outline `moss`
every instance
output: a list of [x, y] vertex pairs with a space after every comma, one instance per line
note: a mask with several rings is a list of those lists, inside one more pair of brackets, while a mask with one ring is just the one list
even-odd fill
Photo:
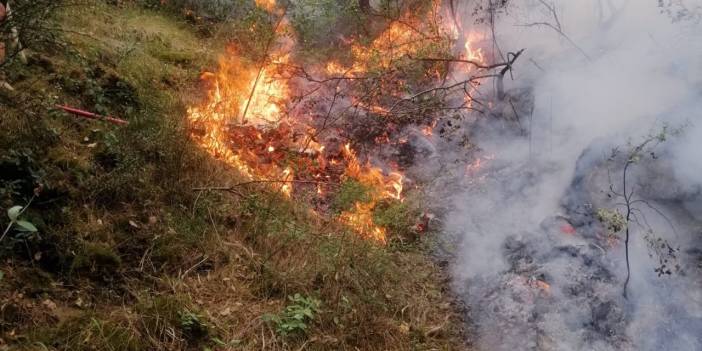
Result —
[[111, 245], [100, 243], [85, 243], [80, 251], [76, 255], [72, 263], [71, 271], [75, 273], [84, 273], [95, 279], [107, 279], [112, 277], [117, 274], [122, 264], [122, 260]]

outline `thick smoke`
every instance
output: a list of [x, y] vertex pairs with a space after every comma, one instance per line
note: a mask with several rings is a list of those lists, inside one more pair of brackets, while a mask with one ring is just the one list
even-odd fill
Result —
[[[471, 141], [482, 149], [473, 155], [485, 161], [479, 166], [455, 163], [462, 153], [453, 142], [442, 143], [434, 157], [437, 164], [453, 164], [453, 172], [438, 171], [446, 183], [453, 180], [452, 199], [455, 205], [445, 221], [446, 232], [458, 240], [453, 269], [456, 289], [469, 305], [475, 345], [482, 350], [702, 350], [702, 302], [700, 265], [702, 254], [702, 195], [702, 29], [695, 11], [700, 11], [700, 1], [612, 0], [517, 0], [495, 20], [496, 48], [506, 51], [527, 50], [514, 67], [514, 80], [505, 81], [508, 103], [497, 104], [498, 114], [480, 115], [466, 125]], [[617, 199], [606, 196], [611, 186], [620, 187], [623, 156], [607, 161], [614, 147], [621, 146], [622, 152], [667, 124], [672, 130], [681, 127], [683, 134], [671, 137], [632, 168], [633, 183], [641, 202], [637, 225], [632, 224], [631, 262], [632, 276], [627, 299], [622, 296], [626, 267], [622, 237], [610, 238], [595, 214], [598, 208], [617, 208]], [[672, 272], [659, 277], [656, 271], [664, 256]], [[471, 18], [471, 1], [458, 11], [467, 22]], [[505, 121], [507, 115], [518, 122], [519, 128]], [[678, 6], [689, 12], [682, 16]]]

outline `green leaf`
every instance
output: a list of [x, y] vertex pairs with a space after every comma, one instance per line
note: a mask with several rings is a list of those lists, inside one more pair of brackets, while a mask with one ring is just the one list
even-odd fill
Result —
[[7, 214], [11, 221], [14, 222], [17, 220], [21, 212], [22, 208], [22, 206], [14, 206], [7, 210]]
[[4, 272], [0, 271], [0, 280], [1, 282], [4, 277]]
[[36, 232], [38, 231], [36, 227], [31, 223], [27, 221], [21, 220], [15, 222], [20, 227], [19, 229], [23, 231], [32, 232]]

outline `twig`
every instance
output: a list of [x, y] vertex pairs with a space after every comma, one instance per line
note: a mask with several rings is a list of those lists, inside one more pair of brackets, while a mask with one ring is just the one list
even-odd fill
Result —
[[191, 267], [182, 274], [181, 274], [179, 278], [182, 279], [186, 277], [190, 272], [201, 265], [208, 259], [209, 259], [209, 256], [205, 255], [202, 260], [197, 263]]
[[245, 121], [247, 113], [249, 109], [251, 101], [254, 95], [265, 68], [267, 64], [269, 53], [275, 39], [277, 31], [284, 19], [288, 9], [288, 6], [286, 6], [275, 27], [274, 31], [266, 45], [264, 53], [264, 57], [259, 68], [257, 76], [251, 89], [249, 97], [245, 105], [244, 110], [240, 119], [239, 122], [242, 123]]
[[286, 183], [309, 184], [319, 184], [334, 185], [338, 185], [337, 183], [320, 181], [291, 180], [254, 180], [235, 184], [231, 186], [209, 187], [198, 187], [191, 189], [194, 191], [231, 191], [238, 187], [255, 184], [270, 183]]
[[537, 22], [533, 23], [520, 25], [517, 25], [523, 27], [545, 26], [552, 29], [564, 38], [575, 48], [589, 61], [592, 61], [591, 57], [578, 45], [566, 34], [560, 29], [552, 24], [547, 22]]

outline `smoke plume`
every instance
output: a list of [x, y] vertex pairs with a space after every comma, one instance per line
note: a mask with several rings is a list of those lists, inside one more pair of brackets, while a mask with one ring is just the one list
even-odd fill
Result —
[[[488, 114], [478, 114], [464, 124], [466, 137], [480, 150], [471, 149], [470, 159], [461, 163], [466, 153], [456, 141], [440, 141], [429, 165], [444, 165], [434, 173], [441, 179], [440, 193], [454, 204], [444, 222], [445, 231], [456, 243], [452, 270], [456, 289], [469, 306], [474, 344], [482, 350], [702, 350], [702, 297], [700, 264], [702, 257], [702, 119], [702, 26], [699, 21], [700, 1], [611, 0], [591, 1], [555, 0], [514, 0], [494, 21], [495, 42], [485, 43], [498, 57], [508, 51], [527, 50], [514, 66], [513, 78], [505, 81], [506, 97]], [[626, 273], [622, 232], [613, 235], [597, 214], [599, 209], [624, 210], [610, 190], [621, 192], [623, 155], [648, 135], [658, 133], [666, 124], [670, 135], [631, 168], [632, 188], [641, 200], [635, 223], [631, 223], [631, 281], [627, 298], [622, 294]], [[468, 1], [456, 10], [467, 28], [491, 31], [470, 22], [472, 6]], [[483, 96], [494, 96], [491, 86], [483, 86]], [[672, 274], [655, 271], [665, 262]], [[618, 146], [621, 155], [609, 157]]]

